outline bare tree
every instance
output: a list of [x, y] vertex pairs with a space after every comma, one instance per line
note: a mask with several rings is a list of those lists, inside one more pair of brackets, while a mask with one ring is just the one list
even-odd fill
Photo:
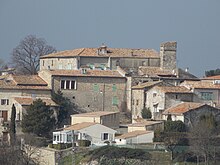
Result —
[[33, 35], [29, 35], [20, 41], [19, 45], [15, 48], [13, 49], [12, 56], [12, 62], [18, 73], [23, 74], [29, 74], [31, 75], [36, 74], [39, 69], [39, 58], [40, 56], [56, 52], [56, 49], [53, 47], [49, 45], [47, 45], [46, 41], [42, 38], [37, 38], [37, 37]]
[[199, 158], [202, 157], [206, 165], [207, 164], [208, 164], [210, 159], [213, 158], [215, 158], [215, 149], [217, 134], [216, 124], [214, 120], [214, 116], [210, 115], [208, 115], [200, 117], [200, 121], [191, 129], [190, 134], [189, 142], [191, 150], [196, 156], [197, 158], [197, 163], [199, 163]]

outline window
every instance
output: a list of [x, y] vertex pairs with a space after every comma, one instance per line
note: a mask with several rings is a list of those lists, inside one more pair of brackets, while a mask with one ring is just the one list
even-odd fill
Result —
[[71, 142], [72, 136], [71, 134], [67, 134], [67, 142]]
[[112, 105], [118, 105], [118, 99], [115, 95], [112, 99]]
[[109, 136], [109, 134], [107, 133], [102, 133], [101, 136], [101, 140], [108, 140]]
[[136, 100], [136, 105], [139, 105], [139, 100]]
[[53, 136], [53, 141], [56, 141], [56, 135]]
[[53, 59], [51, 65], [52, 67], [53, 65]]
[[112, 89], [113, 92], [116, 92], [117, 88], [116, 84], [113, 84]]
[[71, 70], [72, 68], [71, 64], [68, 64], [67, 66], [67, 70]]
[[178, 95], [176, 93], [175, 98], [178, 99]]
[[58, 67], [58, 69], [62, 69], [62, 64], [59, 64]]
[[153, 93], [153, 97], [156, 97], [157, 95], [157, 93]]
[[60, 88], [63, 89], [76, 89], [76, 81], [66, 80], [61, 80], [60, 84]]
[[97, 92], [99, 91], [99, 85], [98, 84], [94, 84], [93, 89], [96, 93]]
[[7, 99], [1, 99], [1, 105], [9, 105], [9, 100]]
[[201, 99], [206, 100], [212, 100], [213, 96], [213, 93], [211, 92], [201, 92]]
[[42, 64], [44, 67], [44, 61], [43, 59], [43, 64]]

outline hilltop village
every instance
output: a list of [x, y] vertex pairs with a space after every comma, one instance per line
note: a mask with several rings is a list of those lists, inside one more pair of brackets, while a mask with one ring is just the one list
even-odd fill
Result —
[[213, 115], [216, 121], [220, 121], [220, 76], [215, 76], [199, 78], [191, 74], [188, 68], [184, 69], [178, 68], [176, 59], [177, 55], [177, 42], [165, 42], [160, 44], [160, 51], [149, 49], [111, 48], [103, 44], [97, 48], [82, 48], [62, 51], [46, 55], [40, 56], [40, 68], [37, 75], [17, 75], [12, 72], [15, 70], [3, 70], [0, 79], [0, 95], [1, 103], [0, 107], [1, 139], [8, 139], [7, 126], [11, 119], [12, 105], [14, 105], [16, 109], [15, 117], [17, 133], [22, 133], [20, 124], [29, 108], [35, 100], [40, 99], [55, 111], [61, 107], [52, 98], [52, 94], [60, 91], [64, 97], [77, 107], [74, 111], [67, 119], [67, 123], [62, 125], [62, 128], [55, 129], [51, 132], [53, 145], [60, 144], [70, 144], [75, 146], [79, 146], [78, 140], [85, 140], [89, 141], [91, 145], [101, 146], [107, 143], [119, 145], [154, 143], [155, 133], [158, 129], [164, 130], [164, 122], [168, 120], [183, 122], [187, 130], [194, 127], [199, 121], [201, 116], [209, 114]]

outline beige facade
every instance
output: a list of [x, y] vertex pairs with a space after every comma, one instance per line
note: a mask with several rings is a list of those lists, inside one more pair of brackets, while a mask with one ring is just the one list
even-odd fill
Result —
[[146, 130], [150, 131], [154, 131], [159, 129], [162, 130], [164, 129], [164, 121], [143, 121], [141, 122], [133, 123], [128, 125], [128, 132], [139, 131], [146, 131]]
[[119, 127], [119, 113], [115, 112], [105, 112], [102, 111], [98, 112], [94, 112], [86, 113], [71, 115], [71, 125], [79, 123], [88, 122], [100, 123], [101, 124], [114, 129]]
[[147, 91], [146, 102], [146, 107], [151, 109], [152, 114], [152, 118], [155, 119], [161, 120], [162, 118], [162, 112], [166, 109], [179, 103], [183, 101], [189, 102], [193, 101], [193, 93], [186, 88], [184, 88], [177, 86], [166, 87], [164, 86], [156, 86]]

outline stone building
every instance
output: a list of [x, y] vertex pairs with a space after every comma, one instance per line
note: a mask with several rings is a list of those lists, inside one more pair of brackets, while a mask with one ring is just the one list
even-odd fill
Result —
[[194, 126], [200, 121], [201, 117], [201, 116], [208, 115], [212, 115], [218, 123], [220, 120], [220, 109], [219, 109], [203, 103], [188, 102], [184, 102], [177, 105], [171, 107], [167, 109], [163, 112], [163, 119], [166, 120], [167, 120], [168, 115], [171, 115], [172, 120], [174, 121], [179, 120], [183, 122], [189, 128]]
[[194, 98], [194, 102], [199, 102], [207, 104], [218, 107], [220, 107], [220, 83], [218, 83], [218, 80], [210, 78], [211, 79], [204, 79], [200, 81], [183, 81], [185, 82], [181, 83], [181, 86], [183, 86], [187, 88], [192, 91], [195, 95]]
[[151, 110], [153, 119], [157, 119], [161, 120], [162, 118], [162, 112], [166, 109], [179, 103], [183, 101], [184, 101], [188, 102], [193, 101], [193, 94], [190, 90], [185, 87], [179, 86], [154, 86], [154, 87], [148, 90], [146, 96], [146, 101], [145, 106]]
[[127, 110], [126, 83], [126, 77], [125, 77], [117, 71], [109, 70], [80, 70], [43, 70], [39, 72], [39, 76], [47, 82], [52, 89], [52, 91], [56, 92], [59, 90], [64, 94], [62, 95], [70, 99], [70, 101], [76, 104], [80, 107], [84, 109], [88, 112], [95, 111], [110, 111], [119, 112]]
[[31, 98], [29, 99], [43, 98], [51, 100], [51, 90], [47, 85], [47, 84], [43, 79], [38, 76], [35, 75], [31, 76], [23, 76], [7, 75], [3, 77], [5, 78], [0, 79], [0, 98], [1, 102], [0, 107], [0, 117], [1, 121], [10, 121], [12, 105], [14, 104], [17, 109], [16, 114], [16, 120], [20, 120], [21, 118], [22, 112], [22, 108], [19, 108], [20, 104], [18, 104], [20, 103], [15, 101], [15, 98]]

